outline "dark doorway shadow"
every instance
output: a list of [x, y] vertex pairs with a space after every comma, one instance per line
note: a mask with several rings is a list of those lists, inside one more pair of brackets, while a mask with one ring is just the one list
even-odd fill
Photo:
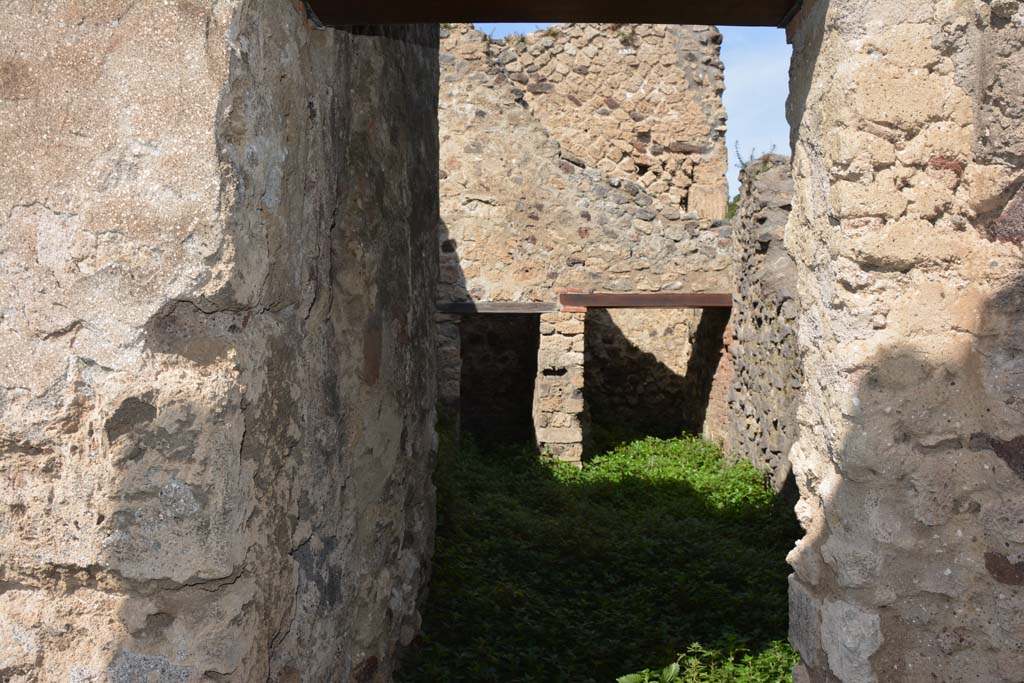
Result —
[[703, 431], [713, 384], [724, 350], [724, 336], [730, 313], [730, 309], [705, 309], [689, 339], [680, 339], [678, 345], [680, 355], [691, 349], [685, 374], [680, 374], [661, 361], [653, 354], [639, 349], [623, 332], [606, 309], [590, 309], [587, 314], [585, 333], [586, 353], [584, 396], [592, 427], [588, 455], [605, 451], [619, 443], [650, 435], [664, 438], [686, 433], [699, 434]]
[[532, 410], [539, 343], [539, 314], [477, 314], [463, 316], [460, 326], [462, 357], [460, 387], [461, 428], [483, 446], [494, 446], [500, 444], [535, 444]]

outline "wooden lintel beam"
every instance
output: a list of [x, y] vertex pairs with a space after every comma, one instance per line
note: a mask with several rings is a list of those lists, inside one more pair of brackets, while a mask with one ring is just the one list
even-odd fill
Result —
[[671, 308], [675, 309], [690, 308], [732, 308], [732, 294], [725, 293], [563, 293], [558, 296], [562, 307], [581, 308]]
[[558, 303], [550, 302], [459, 302], [455, 303], [438, 304], [437, 310], [442, 313], [451, 314], [535, 314], [551, 312], [557, 312], [560, 307]]
[[329, 26], [400, 23], [485, 22], [546, 22], [644, 23], [738, 25], [757, 26], [779, 26], [792, 12], [799, 0], [677, 0], [670, 2], [659, 0], [544, 0], [438, 0], [429, 3], [418, 0], [308, 0], [309, 5], [321, 22]]

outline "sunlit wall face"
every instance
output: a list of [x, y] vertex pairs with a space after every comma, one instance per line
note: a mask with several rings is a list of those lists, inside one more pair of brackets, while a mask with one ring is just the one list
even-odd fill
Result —
[[[788, 92], [788, 74], [791, 51], [783, 30], [763, 27], [719, 27], [723, 35], [721, 58], [725, 66], [726, 88], [724, 102], [729, 119], [727, 137], [730, 159], [728, 177], [730, 197], [739, 191], [740, 156], [747, 159], [772, 151], [789, 156], [789, 128], [785, 114], [785, 104]], [[553, 24], [515, 23], [477, 23], [476, 28], [498, 39], [514, 33], [523, 34], [547, 28]]]

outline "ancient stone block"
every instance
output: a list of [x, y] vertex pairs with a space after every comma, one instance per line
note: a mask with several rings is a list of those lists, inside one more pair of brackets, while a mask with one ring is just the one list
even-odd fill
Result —
[[828, 657], [829, 667], [843, 683], [873, 683], [879, 680], [872, 668], [869, 659], [882, 644], [882, 636], [879, 616], [848, 603], [840, 601], [826, 601], [822, 609], [822, 645]]

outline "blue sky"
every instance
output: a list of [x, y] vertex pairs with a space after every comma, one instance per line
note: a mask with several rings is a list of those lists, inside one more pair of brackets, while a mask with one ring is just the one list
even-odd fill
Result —
[[[785, 103], [788, 91], [788, 73], [790, 53], [783, 30], [769, 28], [719, 27], [723, 34], [722, 59], [725, 66], [726, 91], [724, 97], [728, 120], [727, 139], [730, 157], [729, 174], [730, 194], [738, 190], [738, 165], [735, 151], [738, 143], [743, 157], [748, 157], [753, 149], [758, 154], [769, 152], [774, 146], [777, 153], [789, 155], [789, 129], [785, 116]], [[552, 25], [548, 24], [514, 23], [497, 24], [477, 23], [478, 29], [495, 37], [503, 37], [511, 33], [527, 33]]]

